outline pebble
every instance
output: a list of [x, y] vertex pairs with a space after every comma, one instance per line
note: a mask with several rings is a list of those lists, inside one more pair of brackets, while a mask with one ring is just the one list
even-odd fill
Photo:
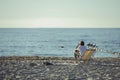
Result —
[[[53, 65], [56, 63], [72, 63], [74, 64], [74, 59], [61, 58], [57, 59], [58, 58], [51, 59], [53, 58], [47, 59], [46, 57], [44, 61], [43, 57], [42, 60], [38, 60], [39, 57], [35, 57], [37, 58], [37, 60], [33, 60], [36, 58], [29, 59], [31, 58], [27, 57], [28, 59], [28, 60], [24, 58], [21, 57], [22, 60], [18, 60], [10, 58], [12, 60], [6, 60], [8, 59], [1, 60], [0, 58], [0, 80], [33, 80], [119, 80], [120, 78], [120, 63], [119, 65], [120, 59], [112, 60], [114, 59], [96, 59], [92, 62], [90, 62], [87, 64], [70, 65], [64, 65], [58, 64], [60, 65]], [[45, 62], [50, 62], [50, 65], [42, 64]], [[51, 66], [51, 63], [55, 63], [53, 64]], [[24, 59], [26, 60], [23, 60]]]
[[30, 63], [31, 68], [32, 67], [37, 66], [37, 64], [35, 63]]

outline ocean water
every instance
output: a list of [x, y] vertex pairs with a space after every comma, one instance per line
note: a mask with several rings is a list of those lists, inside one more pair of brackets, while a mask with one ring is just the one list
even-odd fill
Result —
[[[68, 57], [72, 57], [73, 55], [74, 50], [77, 44], [82, 40], [85, 42], [85, 45], [89, 44], [87, 43], [92, 43], [96, 44], [99, 48], [101, 48], [105, 50], [109, 50], [115, 52], [120, 52], [120, 28], [0, 28], [0, 56], [51, 56]], [[117, 57], [117, 55], [101, 52], [96, 52], [95, 55], [95, 57]]]

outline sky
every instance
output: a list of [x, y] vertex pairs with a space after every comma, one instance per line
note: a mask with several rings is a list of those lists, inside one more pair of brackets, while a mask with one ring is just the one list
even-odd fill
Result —
[[120, 28], [120, 0], [0, 0], [0, 28], [74, 28], [72, 27], [77, 28]]

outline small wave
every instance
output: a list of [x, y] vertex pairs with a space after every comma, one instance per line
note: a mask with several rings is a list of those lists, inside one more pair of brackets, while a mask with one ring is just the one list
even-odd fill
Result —
[[58, 54], [34, 54], [34, 56], [58, 56]]
[[5, 52], [5, 50], [0, 50], [0, 52]]

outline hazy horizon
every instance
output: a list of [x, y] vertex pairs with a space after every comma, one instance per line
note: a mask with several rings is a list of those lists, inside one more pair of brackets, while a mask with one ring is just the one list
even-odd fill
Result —
[[0, 0], [0, 12], [1, 10], [0, 17], [0, 28], [120, 28], [120, 4], [120, 0], [33, 0]]

